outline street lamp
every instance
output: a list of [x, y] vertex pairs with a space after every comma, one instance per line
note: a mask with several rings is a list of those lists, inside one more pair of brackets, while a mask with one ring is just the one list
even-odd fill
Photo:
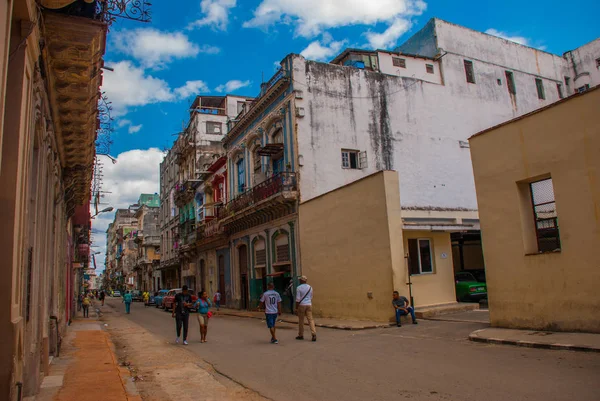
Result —
[[96, 213], [95, 215], [91, 216], [91, 219], [95, 218], [97, 216], [102, 213], [111, 212], [115, 209], [112, 207], [108, 207]]

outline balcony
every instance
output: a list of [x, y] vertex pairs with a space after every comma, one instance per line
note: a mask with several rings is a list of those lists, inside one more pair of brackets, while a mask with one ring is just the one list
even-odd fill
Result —
[[225, 207], [220, 222], [229, 233], [238, 231], [244, 228], [249, 228], [255, 225], [296, 212], [298, 196], [296, 174], [291, 172], [285, 172], [274, 175], [265, 181], [255, 186], [246, 192], [231, 200]]
[[177, 183], [175, 187], [175, 204], [180, 208], [192, 201], [194, 197], [196, 188], [200, 184], [200, 180], [195, 180], [188, 178], [183, 181]]

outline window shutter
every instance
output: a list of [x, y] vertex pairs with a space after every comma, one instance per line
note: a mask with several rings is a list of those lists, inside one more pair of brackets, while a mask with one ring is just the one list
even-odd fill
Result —
[[409, 257], [409, 266], [410, 274], [412, 275], [416, 274], [420, 274], [419, 263], [419, 248], [417, 239], [408, 239]]
[[362, 169], [366, 169], [368, 166], [367, 152], [365, 151], [361, 152], [359, 152], [359, 168]]

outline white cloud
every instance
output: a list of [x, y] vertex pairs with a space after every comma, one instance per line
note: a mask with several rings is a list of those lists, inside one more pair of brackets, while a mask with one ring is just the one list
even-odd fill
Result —
[[521, 36], [512, 36], [504, 32], [496, 30], [496, 29], [491, 28], [487, 30], [484, 32], [490, 35], [495, 36], [524, 45], [528, 46], [530, 41], [526, 38]]
[[143, 125], [141, 124], [139, 125], [130, 125], [128, 129], [128, 133], [131, 134], [137, 133], [142, 129]]
[[400, 37], [410, 29], [412, 23], [408, 20], [403, 18], [398, 18], [382, 33], [369, 32], [365, 33], [370, 46], [375, 49], [382, 49], [394, 47]]
[[116, 124], [117, 128], [122, 128], [124, 127], [132, 124], [132, 121], [131, 121], [127, 119], [120, 119]]
[[147, 68], [159, 69], [164, 67], [175, 59], [191, 58], [195, 57], [200, 53], [215, 54], [221, 50], [217, 47], [206, 45], [202, 46], [192, 43], [186, 35], [180, 32], [166, 32], [151, 28], [138, 28], [138, 29], [118, 31], [112, 34], [112, 41], [117, 51], [124, 54], [132, 57], [139, 61], [141, 65]]
[[[379, 23], [396, 24], [395, 30], [398, 31], [398, 20], [402, 18], [407, 19], [415, 15], [420, 15], [426, 8], [426, 3], [421, 0], [316, 0], [263, 0], [254, 12], [254, 18], [244, 23], [244, 27], [266, 27], [279, 22], [286, 23], [290, 22], [296, 26], [296, 34], [305, 37], [313, 37], [329, 28], [352, 25], [373, 25]], [[391, 31], [388, 35], [389, 38], [395, 32]]]
[[204, 17], [194, 22], [187, 27], [190, 28], [209, 26], [215, 29], [226, 31], [229, 21], [229, 16], [230, 10], [236, 6], [236, 0], [201, 0], [201, 9]]
[[194, 81], [187, 81], [185, 85], [179, 88], [175, 89], [175, 93], [181, 98], [187, 98], [191, 96], [195, 96], [200, 94], [200, 92], [208, 92], [210, 91], [208, 86], [205, 82], [200, 80]]
[[331, 58], [339, 53], [342, 48], [348, 41], [336, 41], [330, 40], [329, 36], [324, 35], [323, 41], [314, 41], [307, 46], [300, 54], [304, 57], [311, 60], [320, 61], [324, 61]]
[[141, 106], [161, 102], [172, 101], [174, 97], [167, 82], [163, 80], [147, 75], [143, 69], [135, 66], [129, 61], [121, 61], [111, 65], [114, 70], [105, 72], [102, 87], [112, 104], [114, 116], [125, 115], [129, 107]]
[[[112, 206], [115, 210], [119, 208], [126, 208], [130, 205], [136, 203], [141, 193], [157, 193], [159, 189], [159, 165], [165, 155], [158, 149], [152, 148], [147, 150], [138, 149], [125, 152], [118, 155], [116, 165], [101, 157], [103, 164], [103, 190], [108, 191], [101, 200], [102, 208]], [[94, 250], [104, 252], [106, 245], [106, 237], [105, 232], [114, 218], [114, 212], [99, 214], [92, 222], [92, 239], [95, 246]], [[103, 269], [105, 255], [101, 254], [97, 256], [98, 270]]]
[[224, 92], [227, 93], [231, 93], [237, 90], [248, 86], [251, 85], [251, 81], [247, 80], [248, 81], [232, 80], [230, 81], [229, 81], [225, 84], [219, 85], [215, 90], [215, 91], [220, 93]]
[[[189, 96], [195, 92], [201, 91], [208, 92], [208, 86], [202, 81], [188, 81], [182, 86], [174, 89], [164, 80], [148, 75], [142, 68], [134, 66], [131, 61], [121, 61], [111, 65], [115, 71], [107, 71], [104, 76], [102, 89], [106, 94], [113, 107], [112, 116], [117, 117], [127, 114], [130, 108], [135, 107], [164, 102], [173, 102]], [[127, 125], [131, 125], [130, 120], [121, 120], [117, 123], [117, 127], [121, 128]]]

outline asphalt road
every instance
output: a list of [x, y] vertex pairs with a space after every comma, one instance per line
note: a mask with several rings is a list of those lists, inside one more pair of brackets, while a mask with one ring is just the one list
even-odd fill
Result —
[[[401, 328], [354, 331], [318, 329], [318, 342], [295, 340], [297, 325], [282, 324], [279, 331], [280, 345], [269, 344], [270, 335], [264, 322], [256, 319], [217, 316], [210, 320], [207, 344], [200, 344], [196, 316], [191, 314], [189, 348], [215, 367], [219, 372], [273, 400], [282, 401], [309, 401], [318, 400], [347, 401], [390, 400], [517, 401], [521, 400], [534, 401], [600, 401], [600, 354], [535, 349], [474, 343], [466, 339], [469, 332], [486, 326], [479, 323], [436, 321], [420, 321], [420, 325], [405, 325]], [[123, 315], [174, 344], [175, 324], [170, 314], [153, 307], [145, 308], [142, 304], [134, 303], [131, 315]], [[124, 313], [124, 307], [119, 300], [109, 299], [109, 303]]]

